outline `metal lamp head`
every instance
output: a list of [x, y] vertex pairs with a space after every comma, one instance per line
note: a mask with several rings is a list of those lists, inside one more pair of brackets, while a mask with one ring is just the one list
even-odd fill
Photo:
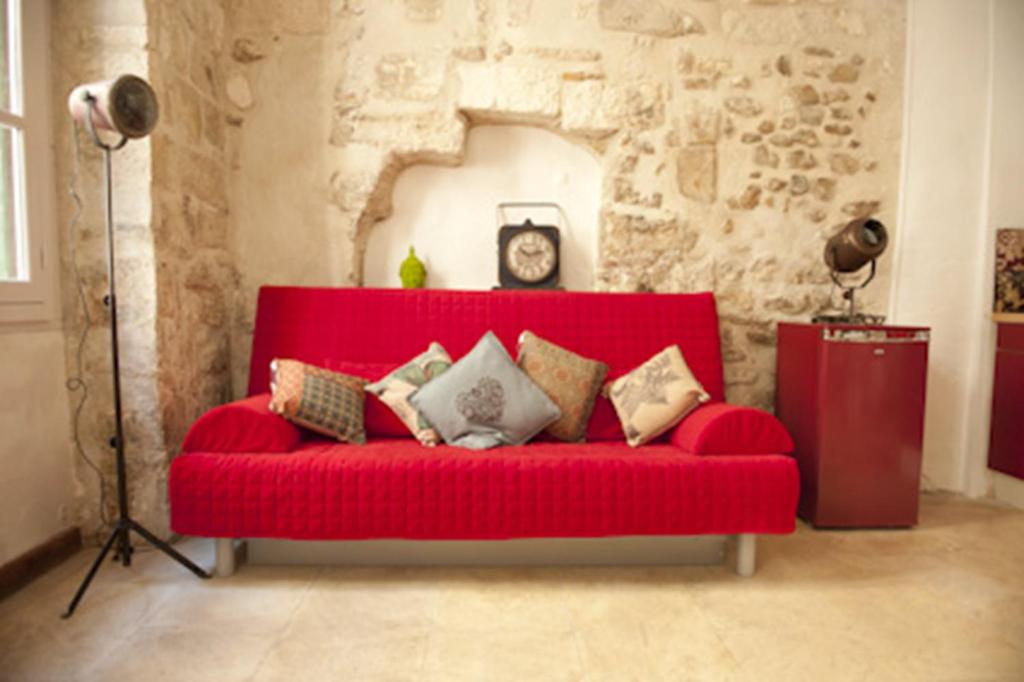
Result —
[[824, 260], [831, 270], [841, 273], [853, 273], [878, 258], [885, 251], [888, 242], [887, 231], [881, 222], [872, 218], [860, 218], [849, 223], [839, 232], [829, 239], [824, 249]]
[[125, 138], [137, 139], [150, 134], [159, 119], [159, 107], [155, 92], [145, 80], [133, 75], [123, 75], [110, 80], [80, 85], [71, 92], [68, 102], [69, 111], [75, 120], [85, 125], [117, 132]]
[[[880, 324], [885, 321], [883, 316], [856, 313], [854, 297], [857, 290], [865, 287], [874, 278], [876, 271], [876, 261], [886, 249], [888, 242], [887, 230], [881, 222], [869, 217], [857, 219], [849, 223], [829, 239], [824, 248], [824, 260], [829, 269], [832, 282], [843, 291], [843, 297], [848, 303], [847, 313], [842, 315], [819, 314], [812, 317], [812, 322], [819, 323], [869, 324]], [[857, 272], [866, 265], [870, 265], [870, 273], [856, 285], [840, 279], [839, 275]]]

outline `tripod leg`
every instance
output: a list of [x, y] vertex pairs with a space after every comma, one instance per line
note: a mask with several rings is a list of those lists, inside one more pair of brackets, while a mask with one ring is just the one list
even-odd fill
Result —
[[131, 560], [134, 549], [131, 544], [129, 528], [130, 527], [127, 523], [123, 529], [122, 535], [118, 543], [118, 548], [117, 552], [123, 565], [128, 568], [131, 564]]
[[130, 527], [138, 533], [154, 546], [173, 558], [191, 571], [197, 576], [201, 578], [211, 578], [210, 574], [198, 566], [167, 543], [158, 538], [138, 523], [133, 520], [129, 520]]
[[131, 562], [131, 557], [135, 549], [131, 545], [129, 530], [129, 525], [126, 523], [118, 526], [119, 530], [119, 537], [115, 542], [113, 550], [112, 561], [116, 563], [122, 563], [125, 567], [130, 566]]
[[77, 606], [98, 570], [105, 557], [111, 548], [114, 542], [122, 532], [122, 528], [119, 524], [113, 531], [104, 544], [100, 552], [94, 561], [89, 571], [77, 591], [67, 609], [62, 615], [62, 618], [66, 619], [72, 616]]

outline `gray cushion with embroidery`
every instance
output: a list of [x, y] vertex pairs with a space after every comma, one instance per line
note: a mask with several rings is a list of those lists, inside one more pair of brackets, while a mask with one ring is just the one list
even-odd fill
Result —
[[447, 444], [474, 449], [484, 449], [502, 445], [521, 445], [560, 417], [560, 410], [530, 378], [518, 368], [493, 332], [487, 332], [468, 353], [446, 371], [408, 397], [410, 404], [427, 418]]

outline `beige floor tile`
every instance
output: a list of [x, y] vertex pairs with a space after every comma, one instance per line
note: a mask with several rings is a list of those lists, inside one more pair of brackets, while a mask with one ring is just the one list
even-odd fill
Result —
[[[73, 620], [58, 618], [94, 555], [85, 551], [0, 604], [0, 680], [15, 682], [95, 680], [204, 680], [258, 682], [273, 680], [606, 681], [833, 681], [1022, 682], [1024, 668], [1024, 512], [941, 494], [922, 498], [921, 526], [913, 530], [817, 531], [802, 525], [794, 535], [761, 537], [755, 578], [739, 579], [729, 566], [628, 568], [381, 568], [244, 566], [230, 579], [200, 580], [156, 551], [137, 554], [133, 567], [105, 564]], [[213, 565], [213, 542], [191, 538], [178, 546], [203, 566]]]
[[528, 629], [488, 630], [478, 632], [467, 630], [439, 629], [428, 637], [422, 680], [444, 681], [530, 680], [540, 682], [566, 682], [584, 679], [583, 666], [573, 633], [564, 629], [549, 629], [541, 621]]
[[161, 606], [184, 589], [175, 583], [159, 584], [143, 584], [130, 580], [119, 582], [97, 578], [76, 614], [68, 621], [59, 617], [76, 588], [79, 575], [55, 584], [53, 592], [41, 595], [37, 607], [22, 608], [11, 614], [0, 614], [0, 680], [65, 680], [94, 679], [89, 674], [93, 664], [115, 649], [158, 611]]
[[198, 583], [167, 600], [161, 609], [147, 620], [147, 625], [164, 628], [198, 628], [226, 633], [271, 636], [286, 626], [312, 586], [315, 575], [306, 568], [289, 570], [273, 567], [246, 567], [230, 580], [211, 580]]
[[144, 680], [148, 682], [220, 682], [250, 679], [256, 671], [267, 643], [265, 636], [246, 633], [232, 633], [201, 628], [173, 627], [156, 627], [147, 625], [141, 627], [132, 635], [87, 669], [84, 679], [95, 680]]
[[610, 586], [607, 594], [589, 594], [571, 606], [575, 631], [583, 658], [588, 680], [715, 680], [733, 678], [739, 671], [737, 661], [719, 636], [686, 585], [651, 587], [645, 584], [644, 575], [622, 576], [619, 584]]
[[282, 680], [301, 680], [305, 682], [335, 682], [345, 680], [367, 680], [400, 682], [423, 679], [422, 667], [426, 649], [427, 634], [411, 629], [397, 628], [391, 631], [339, 632], [328, 630], [313, 638], [308, 631], [288, 631], [269, 645], [259, 661], [257, 669], [247, 682], [276, 682]]

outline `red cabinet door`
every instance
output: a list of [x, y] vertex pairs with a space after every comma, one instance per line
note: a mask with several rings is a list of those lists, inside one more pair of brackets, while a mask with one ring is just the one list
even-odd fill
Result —
[[927, 364], [927, 342], [895, 340], [873, 342], [825, 341], [819, 389], [820, 429], [819, 487], [815, 523], [820, 526], [909, 526], [917, 524], [917, 515]]
[[1024, 480], [1024, 325], [1000, 325], [995, 365], [989, 456], [988, 462], [990, 468]]

